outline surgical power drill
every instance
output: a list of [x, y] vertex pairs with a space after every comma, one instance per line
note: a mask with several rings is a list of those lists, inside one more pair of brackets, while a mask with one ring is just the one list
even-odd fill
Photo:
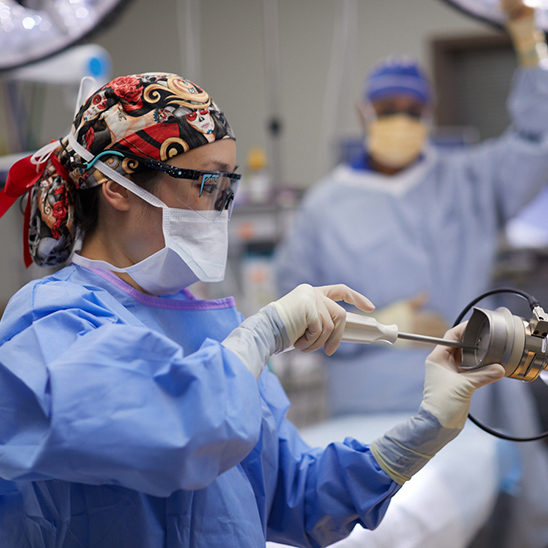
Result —
[[368, 344], [382, 341], [392, 344], [398, 339], [402, 339], [461, 348], [463, 353], [461, 368], [466, 369], [474, 369], [493, 363], [501, 363], [505, 369], [505, 376], [526, 381], [534, 381], [548, 366], [548, 316], [538, 302], [527, 294], [518, 290], [503, 289], [491, 291], [479, 297], [474, 302], [496, 292], [514, 292], [528, 299], [532, 310], [532, 317], [528, 320], [512, 314], [508, 308], [502, 307], [492, 310], [474, 307], [472, 314], [466, 326], [462, 342], [454, 341], [417, 334], [399, 332], [397, 325], [386, 325], [380, 323], [372, 317], [348, 312], [342, 341]]

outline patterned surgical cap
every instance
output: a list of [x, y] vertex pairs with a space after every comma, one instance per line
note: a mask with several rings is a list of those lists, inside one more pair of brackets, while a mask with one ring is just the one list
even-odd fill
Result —
[[[99, 89], [85, 101], [73, 121], [71, 133], [78, 143], [95, 156], [106, 151], [128, 152], [165, 162], [177, 155], [220, 139], [234, 138], [234, 133], [224, 115], [206, 92], [190, 81], [171, 73], [145, 73], [116, 78]], [[13, 165], [6, 187], [0, 195], [0, 217], [13, 202], [15, 193], [20, 196], [30, 189], [26, 222], [29, 248], [26, 252], [26, 263], [30, 263], [29, 256], [37, 265], [46, 266], [62, 264], [71, 256], [76, 237], [74, 214], [75, 192], [96, 186], [108, 180], [95, 166], [86, 170], [85, 162], [72, 148], [67, 137], [43, 147], [47, 152], [23, 160]], [[114, 156], [102, 158], [104, 162], [124, 175], [130, 175], [136, 168], [135, 162]]]

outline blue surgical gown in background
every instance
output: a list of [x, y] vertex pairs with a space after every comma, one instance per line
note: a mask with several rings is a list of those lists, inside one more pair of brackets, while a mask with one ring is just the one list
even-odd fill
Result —
[[139, 293], [111, 273], [72, 265], [47, 278], [29, 283], [12, 298], [0, 323], [0, 547], [5, 548], [227, 548], [264, 546], [266, 539], [303, 546], [323, 546], [346, 536], [357, 522], [373, 529], [383, 517], [390, 499], [400, 489], [377, 465], [368, 447], [351, 438], [322, 450], [308, 447], [285, 416], [289, 403], [276, 377], [266, 369], [258, 382], [234, 353], [219, 344], [242, 320], [231, 298], [212, 301], [197, 300], [187, 290], [171, 297], [154, 297]]
[[[512, 124], [503, 135], [472, 147], [450, 150], [428, 148], [418, 162], [394, 176], [387, 176], [367, 169], [367, 161], [338, 166], [306, 194], [293, 228], [277, 250], [275, 260], [276, 278], [281, 295], [301, 283], [316, 285], [343, 283], [368, 296], [379, 310], [398, 301], [411, 299], [420, 294], [428, 294], [427, 308], [444, 317], [450, 326], [466, 305], [489, 287], [501, 230], [548, 182], [548, 71], [538, 68], [517, 70], [508, 103]], [[362, 345], [343, 343], [333, 355], [326, 358], [331, 411], [335, 414], [416, 411], [422, 398], [425, 359], [433, 347], [426, 345], [405, 345], [398, 342], [392, 347], [385, 344]], [[548, 476], [542, 442], [521, 445], [524, 461], [529, 468], [523, 475], [524, 488], [530, 502], [516, 505], [517, 537], [507, 536], [508, 548], [544, 548], [548, 543]], [[479, 390], [472, 403], [481, 408], [481, 418], [493, 426], [510, 430], [515, 435], [526, 436], [539, 431], [538, 419], [527, 387], [518, 381], [506, 380]], [[536, 465], [530, 466], [529, 453], [534, 453]]]

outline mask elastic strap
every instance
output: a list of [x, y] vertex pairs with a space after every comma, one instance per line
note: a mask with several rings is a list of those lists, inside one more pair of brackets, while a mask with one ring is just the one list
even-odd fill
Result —
[[60, 145], [60, 140], [54, 140], [49, 143], [45, 145], [35, 152], [30, 158], [30, 162], [38, 167], [43, 164], [49, 159], [51, 155]]
[[[95, 156], [77, 142], [72, 133], [69, 133], [67, 137], [70, 145], [77, 154], [87, 161], [88, 165], [94, 165], [99, 171], [112, 180], [116, 182], [151, 205], [161, 208], [168, 207], [158, 198], [108, 166], [97, 158], [101, 155]], [[115, 150], [112, 154], [118, 155]], [[104, 153], [109, 152], [104, 150]]]
[[[93, 93], [98, 88], [98, 84], [96, 79], [91, 76], [85, 76], [80, 80], [79, 90], [76, 103], [74, 116], [76, 117], [84, 101], [83, 99], [84, 95], [84, 88], [87, 81], [91, 82], [90, 83], [89, 89], [93, 89]], [[90, 96], [92, 92], [86, 92], [85, 96], [86, 99]]]

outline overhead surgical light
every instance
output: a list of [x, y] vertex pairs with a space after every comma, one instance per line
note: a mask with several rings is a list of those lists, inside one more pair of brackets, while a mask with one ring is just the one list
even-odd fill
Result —
[[[504, 24], [506, 17], [500, 6], [500, 0], [443, 0], [447, 3], [455, 7], [461, 11], [478, 19], [500, 27]], [[548, 29], [548, 0], [524, 0], [525, 5], [535, 8], [535, 16], [537, 25], [546, 32]]]
[[118, 9], [129, 2], [129, 0], [0, 0], [0, 71], [12, 69], [47, 58], [66, 49], [87, 37], [102, 24], [108, 24]]

